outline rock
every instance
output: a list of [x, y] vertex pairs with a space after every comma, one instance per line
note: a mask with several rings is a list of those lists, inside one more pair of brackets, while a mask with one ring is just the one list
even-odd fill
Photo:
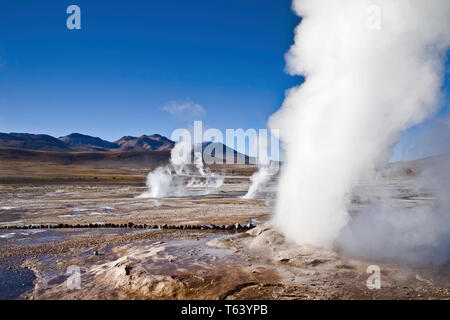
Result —
[[251, 223], [249, 223], [245, 225], [245, 228], [250, 230], [251, 229], [255, 227], [256, 226]]
[[279, 246], [284, 244], [285, 243], [285, 239], [283, 235], [278, 232], [274, 230], [267, 230], [261, 233], [250, 242], [249, 247], [251, 249], [263, 249], [274, 248], [275, 246]]
[[269, 223], [264, 223], [264, 224], [257, 226], [246, 232], [250, 235], [255, 237], [259, 235], [263, 232], [268, 230], [272, 228], [271, 224]]

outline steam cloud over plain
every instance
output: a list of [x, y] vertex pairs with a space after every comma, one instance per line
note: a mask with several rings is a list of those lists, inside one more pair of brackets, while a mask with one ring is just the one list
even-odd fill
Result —
[[332, 1], [322, 0], [294, 0], [293, 9], [303, 19], [295, 31], [295, 42], [286, 55], [287, 70], [291, 75], [305, 75], [305, 83], [289, 90], [281, 109], [270, 118], [269, 125], [279, 130], [285, 151], [285, 161], [281, 174], [274, 217], [274, 223], [290, 238], [300, 243], [331, 246], [349, 220], [348, 208], [351, 190], [363, 176], [367, 176], [377, 166], [388, 161], [391, 149], [402, 131], [413, 125], [421, 122], [435, 111], [439, 104], [445, 54], [450, 44], [450, 0], [381, 0], [373, 1], [351, 0]]
[[258, 196], [258, 193], [261, 192], [261, 189], [265, 188], [273, 176], [275, 176], [278, 171], [279, 167], [278, 163], [271, 161], [268, 155], [268, 149], [269, 149], [267, 132], [264, 136], [260, 134], [257, 138], [256, 148], [257, 150], [257, 158], [256, 160], [258, 169], [250, 178], [250, 184], [249, 188], [247, 192], [242, 198], [247, 199], [252, 199]]
[[[195, 152], [194, 157], [195, 171], [191, 170], [190, 165], [192, 162], [192, 144], [189, 142], [181, 141], [176, 143], [171, 152], [170, 164], [165, 166], [158, 167], [152, 171], [147, 176], [146, 183], [148, 190], [138, 196], [138, 198], [159, 198], [175, 196], [186, 196], [202, 194], [208, 194], [214, 190], [221, 187], [224, 181], [223, 177], [213, 172], [208, 168], [205, 169], [203, 163], [203, 157], [201, 152]], [[200, 176], [197, 179], [196, 175]]]

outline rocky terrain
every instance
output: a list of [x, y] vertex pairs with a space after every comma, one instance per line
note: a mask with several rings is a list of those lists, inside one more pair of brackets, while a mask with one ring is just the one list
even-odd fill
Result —
[[[267, 223], [249, 231], [230, 235], [209, 231], [179, 231], [175, 230], [146, 232], [118, 235], [86, 235], [60, 244], [17, 246], [8, 247], [9, 254], [2, 254], [2, 259], [9, 259], [22, 255], [26, 256], [21, 266], [33, 271], [36, 276], [33, 288], [23, 293], [21, 297], [29, 299], [247, 299], [450, 299], [449, 276], [442, 276], [442, 270], [376, 262], [381, 268], [381, 289], [368, 289], [366, 283], [368, 276], [367, 267], [375, 262], [347, 258], [333, 251], [307, 246], [299, 246], [288, 241]], [[71, 274], [65, 271], [71, 266], [81, 266], [80, 287], [76, 289], [67, 286]]]

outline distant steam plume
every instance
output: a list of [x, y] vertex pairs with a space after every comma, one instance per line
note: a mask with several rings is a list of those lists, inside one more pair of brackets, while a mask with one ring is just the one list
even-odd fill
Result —
[[[185, 196], [201, 194], [207, 194], [223, 185], [224, 178], [203, 167], [202, 152], [194, 152], [194, 160], [195, 170], [193, 171], [190, 165], [192, 157], [192, 146], [190, 142], [186, 141], [177, 142], [171, 152], [170, 164], [166, 166], [156, 168], [148, 174], [146, 184], [149, 189], [137, 197], [142, 198], [157, 198], [175, 196]], [[196, 175], [200, 176], [197, 179]]]
[[436, 110], [439, 103], [445, 54], [450, 42], [450, 0], [370, 0], [294, 0], [293, 9], [303, 19], [295, 31], [295, 42], [286, 56], [288, 72], [293, 75], [304, 75], [306, 80], [301, 86], [290, 89], [281, 109], [270, 118], [270, 127], [279, 129], [285, 152], [285, 161], [280, 177], [274, 221], [288, 237], [298, 242], [329, 246], [333, 243], [349, 220], [348, 209], [351, 191], [363, 175], [367, 175], [378, 165], [387, 161], [390, 150], [403, 130], [422, 121]]
[[187, 172], [188, 166], [191, 162], [191, 154], [192, 146], [189, 142], [181, 141], [176, 143], [174, 147], [171, 151], [171, 157], [170, 161], [177, 175], [179, 175]]
[[250, 186], [246, 194], [241, 198], [248, 199], [252, 199], [258, 196], [258, 195], [271, 179], [278, 171], [279, 167], [277, 162], [272, 162], [268, 155], [268, 148], [269, 150], [268, 142], [267, 131], [265, 135], [258, 135], [257, 142], [257, 160], [256, 158], [258, 170], [250, 177]]

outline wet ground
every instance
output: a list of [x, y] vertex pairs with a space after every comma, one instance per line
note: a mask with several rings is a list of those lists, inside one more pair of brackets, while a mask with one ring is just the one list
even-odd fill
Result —
[[34, 272], [27, 268], [18, 267], [18, 261], [14, 259], [10, 259], [8, 260], [0, 261], [0, 299], [16, 299], [20, 297], [24, 293], [30, 290], [34, 287], [34, 282], [36, 278]]
[[[20, 251], [28, 246], [35, 247], [40, 245], [50, 248], [49, 244], [57, 244], [77, 240], [94, 238], [107, 238], [126, 234], [137, 235], [154, 231], [154, 229], [141, 230], [113, 229], [99, 229], [93, 230], [85, 229], [83, 230], [22, 230], [0, 231], [0, 248], [2, 248], [0, 255], [0, 299], [16, 299], [26, 297], [25, 293], [33, 289], [37, 281], [35, 273], [28, 264], [34, 259], [47, 264], [46, 270], [52, 270], [52, 266], [58, 258], [58, 254], [47, 252], [40, 250], [33, 255], [26, 252]], [[56, 278], [62, 278], [58, 274], [58, 277], [53, 276], [49, 278], [54, 282]], [[11, 248], [18, 248], [17, 251]], [[76, 249], [74, 245], [72, 249]]]

